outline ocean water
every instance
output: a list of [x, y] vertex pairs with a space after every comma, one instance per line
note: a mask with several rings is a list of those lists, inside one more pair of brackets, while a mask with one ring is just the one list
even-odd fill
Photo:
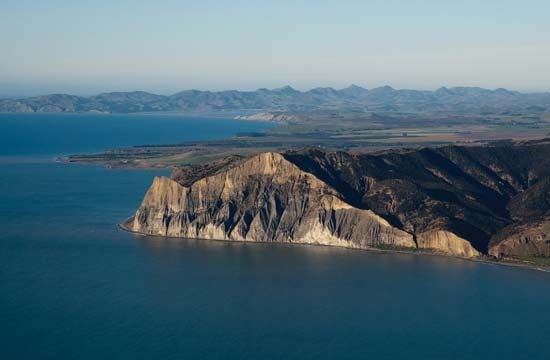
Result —
[[92, 165], [64, 164], [52, 161], [53, 157], [69, 153], [95, 151], [116, 146], [228, 136], [234, 132], [261, 130], [263, 124], [232, 121], [151, 116], [0, 115], [0, 359], [393, 359], [437, 359], [550, 358], [550, 274], [532, 270], [477, 263], [459, 259], [409, 254], [389, 254], [325, 247], [234, 243], [145, 237], [120, 231], [115, 225], [133, 213], [154, 176], [166, 171], [112, 170]]

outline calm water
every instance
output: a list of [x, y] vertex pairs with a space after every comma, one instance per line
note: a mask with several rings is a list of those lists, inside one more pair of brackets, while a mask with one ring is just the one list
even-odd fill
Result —
[[110, 170], [94, 166], [58, 164], [49, 160], [56, 154], [94, 151], [118, 145], [171, 142], [188, 139], [225, 136], [237, 131], [260, 130], [261, 124], [170, 117], [94, 116], [16, 116], [0, 115], [0, 359], [345, 359], [368, 358], [381, 359], [550, 358], [550, 275], [535, 271], [481, 264], [456, 259], [411, 255], [381, 254], [335, 248], [198, 241], [179, 241], [140, 237], [117, 230], [116, 224], [134, 212], [156, 171]]

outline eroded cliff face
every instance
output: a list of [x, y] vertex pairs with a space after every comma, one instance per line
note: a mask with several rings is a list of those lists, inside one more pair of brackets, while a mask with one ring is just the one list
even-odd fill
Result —
[[488, 147], [459, 147], [453, 146], [431, 149], [391, 151], [373, 155], [357, 155], [313, 149], [282, 153], [265, 153], [245, 159], [234, 157], [204, 165], [176, 170], [172, 178], [156, 177], [134, 217], [124, 225], [127, 229], [141, 233], [165, 236], [242, 241], [285, 242], [331, 245], [357, 248], [386, 247], [430, 250], [455, 256], [474, 257], [486, 254], [497, 256], [550, 256], [549, 226], [550, 212], [550, 143], [536, 142]]
[[473, 247], [471, 243], [468, 240], [464, 239], [449, 231], [441, 230], [433, 230], [421, 233], [417, 236], [418, 248], [423, 249], [431, 250], [457, 256], [470, 258], [479, 256], [481, 253]]
[[546, 257], [550, 256], [550, 217], [539, 219], [525, 223], [514, 224], [502, 230], [493, 241], [494, 245], [489, 248], [489, 254], [496, 257]]
[[253, 157], [230, 168], [200, 179], [187, 186], [165, 177], [156, 177], [134, 218], [124, 225], [130, 230], [147, 234], [178, 237], [244, 241], [287, 242], [341, 246], [356, 248], [366, 248], [374, 246], [416, 247], [412, 235], [393, 226], [370, 210], [356, 208], [339, 199], [338, 192], [311, 174], [303, 171], [277, 153], [265, 153]]

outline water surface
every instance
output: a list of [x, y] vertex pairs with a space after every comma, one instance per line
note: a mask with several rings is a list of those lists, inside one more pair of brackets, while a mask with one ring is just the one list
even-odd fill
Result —
[[[95, 151], [114, 146], [225, 136], [238, 131], [257, 131], [265, 125], [221, 120], [133, 117], [86, 117], [65, 115], [60, 121], [56, 116], [1, 116], [0, 121], [0, 160], [0, 176], [0, 352], [2, 359], [350, 359], [362, 358], [455, 359], [519, 358], [548, 359], [550, 355], [549, 275], [537, 271], [476, 263], [452, 258], [403, 254], [384, 254], [325, 247], [235, 243], [142, 237], [121, 231], [115, 225], [135, 211], [153, 176], [167, 172], [139, 170], [111, 170], [91, 165], [63, 164], [50, 161], [54, 154]], [[156, 131], [158, 123], [173, 129]]]
[[223, 138], [239, 132], [259, 131], [272, 126], [266, 123], [220, 119], [197, 118], [172, 115], [135, 115], [115, 114], [109, 115], [85, 114], [5, 114], [0, 113], [0, 157], [17, 156], [50, 156], [103, 151], [109, 148], [151, 144], [173, 144], [189, 140], [201, 140]]

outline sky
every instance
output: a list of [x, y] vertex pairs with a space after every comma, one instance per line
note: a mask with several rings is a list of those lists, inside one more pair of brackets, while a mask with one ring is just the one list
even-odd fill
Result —
[[144, 90], [167, 95], [185, 89], [219, 90], [230, 89], [249, 90], [290, 85], [298, 89], [307, 89], [319, 86], [345, 87], [353, 83], [369, 88], [386, 85], [398, 88], [435, 89], [441, 86], [477, 86], [489, 88], [501, 87], [529, 92], [550, 90], [550, 0], [401, 0], [324, 1], [318, 0], [241, 1], [99, 0], [92, 1], [64, 0], [0, 0], [0, 96], [25, 96], [57, 92], [88, 95], [106, 91]]

